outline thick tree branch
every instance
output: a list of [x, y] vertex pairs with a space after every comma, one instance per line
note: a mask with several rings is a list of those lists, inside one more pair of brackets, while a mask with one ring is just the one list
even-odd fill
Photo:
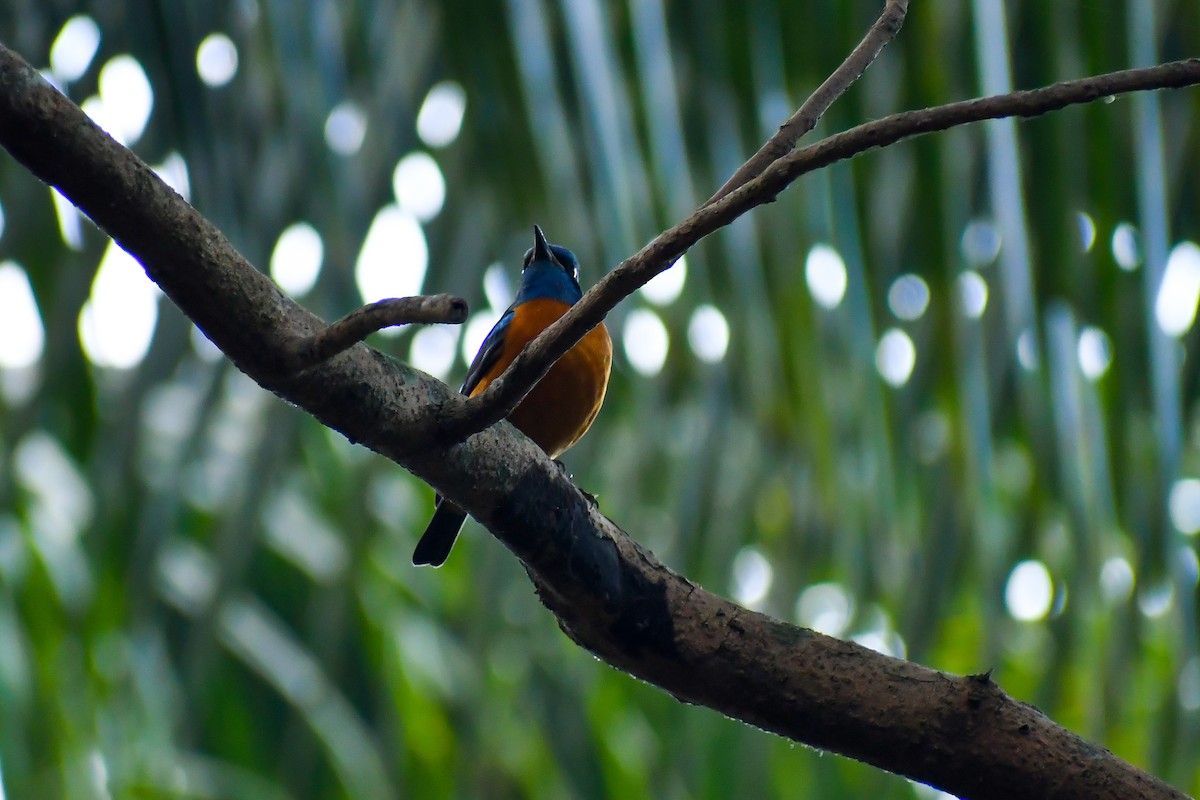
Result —
[[[538, 448], [505, 423], [478, 433], [465, 445], [429, 449], [431, 410], [461, 402], [447, 386], [361, 345], [298, 373], [287, 368], [292, 347], [325, 327], [246, 262], [215, 228], [128, 151], [114, 142], [15, 54], [0, 45], [0, 143], [23, 165], [65, 194], [142, 263], [150, 277], [252, 378], [351, 438], [392, 459], [432, 484], [481, 521], [526, 564], [543, 600], [572, 639], [611, 663], [680, 697], [816, 747], [826, 748], [971, 798], [1182, 798], [1182, 794], [1055, 724], [1034, 709], [1011, 699], [986, 677], [955, 677], [773, 620], [708, 593], [663, 566], [600, 513]], [[652, 269], [661, 270], [690, 241], [782, 190], [797, 163], [790, 157], [744, 187], [663, 236], [605, 279], [620, 291]], [[815, 161], [844, 152], [828, 148]], [[864, 139], [877, 147], [887, 135]]]
[[781, 126], [775, 135], [735, 172], [733, 176], [708, 200], [706, 204], [719, 200], [761, 173], [774, 162], [791, 151], [802, 137], [813, 129], [830, 106], [856, 82], [885, 47], [899, 33], [907, 13], [908, 0], [888, 0], [881, 15], [859, 44], [838, 68], [809, 97], [795, 114]]
[[756, 207], [774, 200], [787, 186], [806, 173], [910, 137], [979, 121], [1013, 116], [1034, 117], [1069, 106], [1134, 91], [1184, 87], [1200, 83], [1200, 59], [1190, 59], [1147, 68], [1123, 71], [1060, 83], [1046, 87], [895, 114], [823, 139], [778, 159], [754, 179], [716, 201], [703, 206], [682, 222], [664, 232], [597, 282], [570, 311], [540, 334], [484, 392], [446, 409], [438, 427], [446, 441], [457, 441], [506, 417], [558, 358], [598, 324], [618, 303], [666, 269], [699, 240]]

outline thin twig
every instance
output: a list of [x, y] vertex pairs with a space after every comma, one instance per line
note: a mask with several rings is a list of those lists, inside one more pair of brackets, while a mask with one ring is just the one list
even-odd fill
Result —
[[388, 327], [414, 323], [443, 323], [458, 324], [464, 322], [468, 313], [468, 304], [461, 298], [444, 294], [385, 299], [357, 309], [312, 335], [296, 340], [288, 347], [284, 365], [286, 371], [295, 372], [315, 366], [348, 349], [371, 334]]
[[829, 137], [778, 159], [759, 176], [717, 201], [705, 205], [621, 263], [596, 284], [565, 315], [549, 327], [515, 359], [504, 374], [479, 395], [442, 408], [438, 428], [447, 441], [457, 441], [506, 417], [556, 360], [599, 323], [620, 302], [665, 269], [702, 238], [738, 218], [751, 209], [774, 200], [782, 190], [804, 174], [903, 139], [969, 123], [1012, 116], [1032, 117], [1073, 105], [1135, 91], [1184, 87], [1200, 83], [1200, 59], [1189, 59], [1147, 68], [1128, 70], [1054, 84], [1048, 87], [965, 101], [892, 115]]
[[813, 129], [830, 106], [856, 82], [884, 48], [900, 31], [907, 12], [908, 0], [888, 0], [881, 15], [858, 45], [838, 68], [814, 91], [791, 118], [781, 125], [777, 132], [748, 160], [733, 175], [704, 205], [716, 202], [761, 173], [775, 161], [792, 151], [798, 141]]

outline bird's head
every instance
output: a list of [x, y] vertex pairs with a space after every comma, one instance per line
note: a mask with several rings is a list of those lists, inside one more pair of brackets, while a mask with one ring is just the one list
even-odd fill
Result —
[[548, 243], [547, 239], [539, 226], [534, 225], [534, 246], [525, 252], [523, 263], [523, 270], [552, 267], [562, 270], [570, 279], [577, 291], [579, 291], [579, 261], [572, 251], [566, 248]]

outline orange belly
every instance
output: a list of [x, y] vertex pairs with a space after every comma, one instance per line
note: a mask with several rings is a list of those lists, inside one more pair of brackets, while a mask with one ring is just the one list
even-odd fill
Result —
[[[588, 430], [603, 403], [611, 367], [612, 345], [605, 326], [601, 324], [591, 331], [559, 360], [513, 411], [508, 420], [555, 459], [576, 443]], [[510, 324], [505, 350], [496, 364], [473, 389], [472, 395], [480, 393], [498, 376], [529, 341], [569, 309], [568, 304], [540, 298], [523, 304]]]

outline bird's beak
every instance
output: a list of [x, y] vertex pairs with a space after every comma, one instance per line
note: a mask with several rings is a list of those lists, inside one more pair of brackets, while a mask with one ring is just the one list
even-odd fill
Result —
[[545, 237], [539, 226], [534, 225], [534, 234], [535, 242], [533, 250], [533, 260], [553, 262], [555, 261], [553, 254]]

